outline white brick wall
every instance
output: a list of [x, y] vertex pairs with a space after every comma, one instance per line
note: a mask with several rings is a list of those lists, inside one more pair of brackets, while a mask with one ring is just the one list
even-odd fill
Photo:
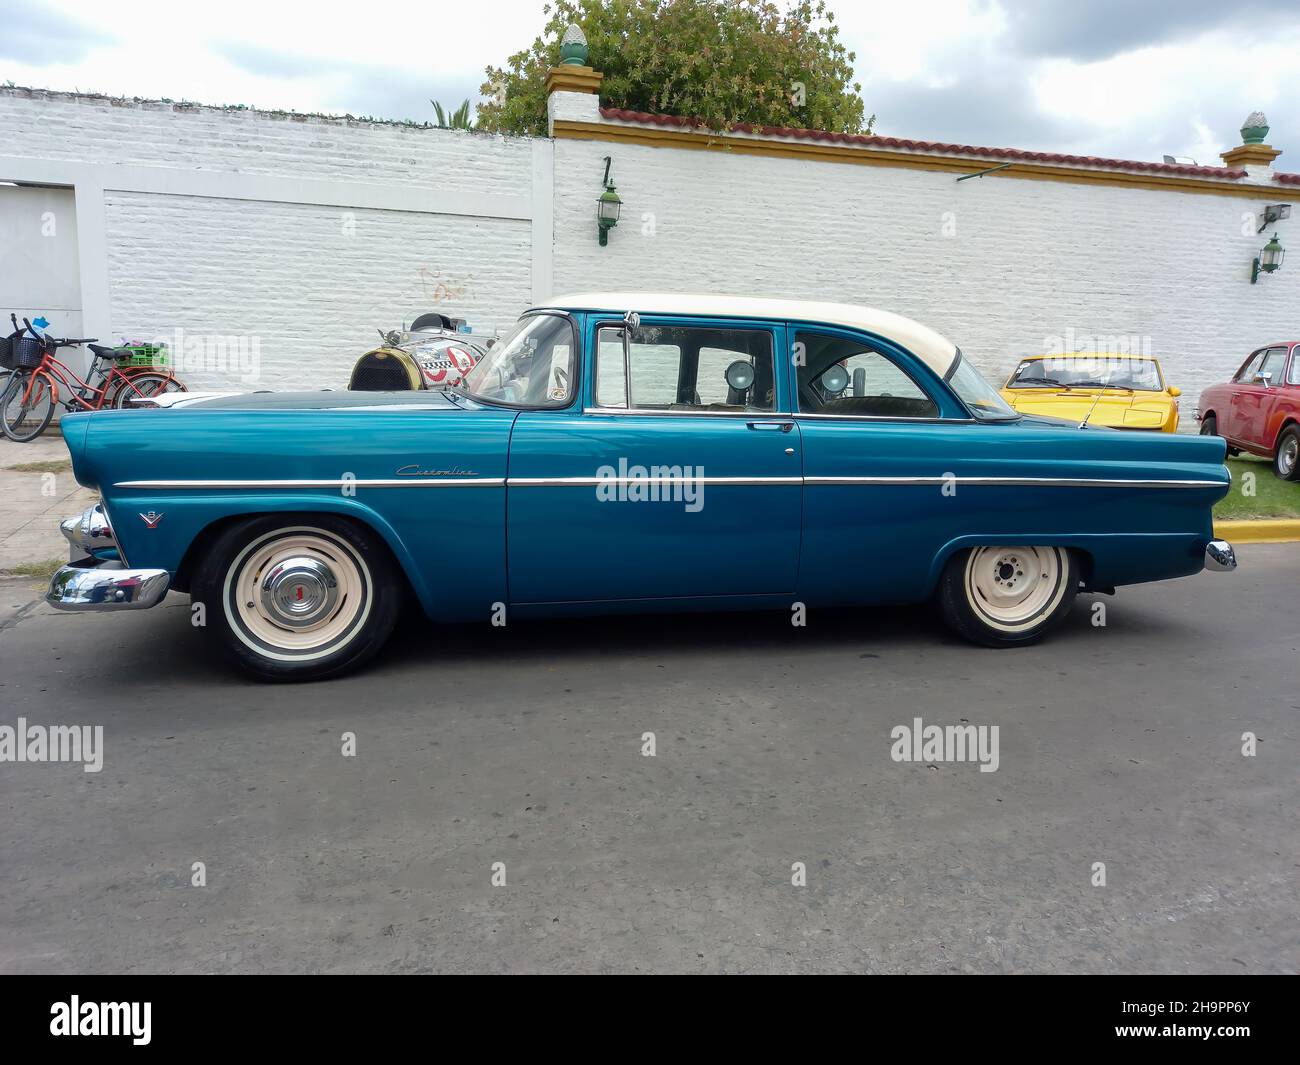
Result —
[[[1300, 333], [1300, 261], [1251, 286], [1249, 265], [1268, 235], [1242, 234], [1242, 213], [1288, 198], [1283, 187], [1262, 187], [1258, 199], [1016, 179], [996, 175], [959, 182], [946, 173], [559, 139], [556, 143], [555, 284], [557, 291], [608, 288], [702, 290], [865, 303], [914, 317], [950, 337], [999, 385], [1024, 354], [1042, 352], [1047, 337], [1139, 335], [1148, 339], [1171, 381], [1184, 389], [1184, 430], [1202, 387], [1226, 378], [1252, 347]], [[597, 244], [594, 214], [606, 154], [623, 203], [622, 219], [603, 248]], [[1300, 241], [1285, 230], [1293, 221], [1277, 225], [1284, 245]], [[956, 226], [953, 236], [944, 236], [945, 220]]]
[[[384, 211], [351, 211], [350, 235], [344, 235], [344, 211], [318, 206], [110, 192], [105, 196], [114, 333], [140, 337], [171, 336], [177, 327], [192, 335], [239, 334], [257, 338], [262, 367], [254, 387], [275, 389], [345, 387], [353, 361], [380, 340], [376, 330], [397, 327], [423, 310], [447, 309], [485, 331], [509, 323], [528, 301], [530, 229], [525, 221]], [[191, 388], [232, 387], [233, 383], [211, 359], [204, 365], [190, 358], [177, 367]]]
[[[343, 385], [352, 359], [385, 327], [435, 308], [463, 314], [484, 331], [511, 321], [551, 276], [553, 292], [598, 288], [702, 290], [844, 300], [882, 307], [915, 317], [951, 337], [999, 384], [1023, 354], [1043, 351], [1049, 337], [1134, 336], [1146, 339], [1184, 393], [1184, 429], [1201, 388], [1226, 377], [1253, 346], [1300, 333], [1300, 258], [1252, 287], [1249, 263], [1267, 238], [1243, 223], [1243, 214], [1288, 198], [1287, 187], [1265, 182], [1253, 198], [1016, 179], [996, 174], [959, 183], [948, 173], [562, 139], [551, 143], [351, 121], [0, 90], [0, 162], [48, 184], [78, 184], [77, 213], [82, 249], [82, 292], [87, 301], [87, 327], [108, 321], [112, 335], [251, 333], [260, 339], [264, 387]], [[600, 248], [594, 216], [606, 154], [624, 203], [623, 220]], [[593, 98], [563, 93], [554, 102], [555, 118], [599, 121]], [[1295, 218], [1276, 226], [1285, 246], [1300, 242]], [[220, 385], [219, 376], [195, 375], [197, 385]], [[6, 303], [4, 268], [0, 267], [0, 308]]]
[[[231, 363], [211, 341], [177, 362], [190, 388], [345, 388], [352, 362], [378, 341], [377, 328], [391, 329], [427, 311], [451, 312], [485, 333], [511, 322], [531, 301], [534, 246], [527, 209], [534, 192], [534, 141], [385, 124], [166, 105], [0, 90], [0, 157], [20, 153], [27, 168], [40, 163], [40, 180], [91, 186], [78, 194], [78, 217], [87, 203], [103, 206], [99, 237], [88, 238], [108, 289], [105, 314], [87, 324], [104, 338], [241, 338], [245, 361]], [[349, 205], [351, 195], [362, 203], [391, 201], [405, 210]], [[0, 266], [0, 308], [8, 305], [4, 269]], [[248, 374], [252, 353], [260, 355], [257, 377]], [[68, 225], [68, 239], [76, 242], [78, 226]]]
[[529, 140], [392, 124], [204, 107], [128, 101], [54, 93], [29, 96], [9, 89], [0, 95], [0, 154], [31, 154], [45, 158], [274, 175], [416, 187], [440, 186], [458, 190], [525, 195], [530, 189]]

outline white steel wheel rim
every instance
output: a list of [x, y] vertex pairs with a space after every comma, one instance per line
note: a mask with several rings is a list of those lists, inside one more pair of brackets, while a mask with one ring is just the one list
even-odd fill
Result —
[[965, 574], [966, 596], [971, 607], [985, 624], [1008, 633], [1021, 632], [1037, 626], [1059, 605], [1066, 592], [1065, 576], [1068, 569], [1063, 551], [1058, 548], [1007, 546], [991, 546], [974, 549], [968, 558]]
[[1278, 470], [1285, 475], [1289, 475], [1295, 467], [1300, 450], [1300, 438], [1290, 434], [1284, 441], [1278, 452]]
[[373, 591], [369, 568], [350, 545], [324, 530], [306, 527], [278, 530], [259, 538], [242, 550], [227, 570], [223, 595], [227, 620], [240, 640], [263, 657], [284, 661], [309, 661], [332, 654], [347, 644], [363, 626], [372, 607]]

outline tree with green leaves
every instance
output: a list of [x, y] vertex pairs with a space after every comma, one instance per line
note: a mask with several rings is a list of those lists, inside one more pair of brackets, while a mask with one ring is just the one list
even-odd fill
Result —
[[474, 128], [469, 116], [470, 103], [467, 98], [453, 113], [449, 108], [445, 110], [439, 102], [430, 100], [435, 112], [435, 127], [445, 129], [459, 129], [468, 130]]
[[834, 16], [823, 0], [792, 0], [784, 10], [766, 0], [557, 0], [542, 7], [550, 21], [530, 48], [510, 56], [503, 68], [489, 67], [481, 91], [488, 99], [477, 108], [478, 128], [490, 132], [545, 135], [547, 127], [546, 75], [559, 62], [562, 37], [572, 23], [582, 28], [589, 46], [589, 65], [605, 74], [600, 99], [607, 106], [700, 119], [708, 129], [724, 130], [738, 123], [869, 134], [875, 116], [866, 117], [852, 65], [857, 57], [840, 43]]

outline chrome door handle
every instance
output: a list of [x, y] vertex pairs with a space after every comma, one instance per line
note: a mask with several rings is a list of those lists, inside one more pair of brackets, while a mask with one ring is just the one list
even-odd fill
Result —
[[752, 430], [763, 431], [772, 431], [789, 432], [793, 427], [793, 422], [773, 421], [751, 421], [747, 423], [747, 427]]

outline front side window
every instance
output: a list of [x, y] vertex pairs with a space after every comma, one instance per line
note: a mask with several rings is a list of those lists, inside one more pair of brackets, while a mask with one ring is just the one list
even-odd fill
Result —
[[938, 407], [932, 398], [892, 359], [861, 341], [800, 331], [794, 336], [800, 413], [887, 418], [932, 418], [938, 416]]
[[596, 333], [595, 402], [599, 408], [659, 411], [736, 413], [773, 411], [775, 407], [772, 334], [765, 330], [683, 326], [642, 325], [631, 328], [614, 324], [601, 326]]
[[508, 336], [493, 346], [466, 377], [463, 386], [466, 393], [485, 402], [512, 407], [536, 409], [565, 407], [570, 402], [574, 392], [575, 366], [574, 328], [569, 319], [555, 314], [538, 314], [523, 318]]
[[1267, 351], [1261, 351], [1253, 354], [1245, 363], [1234, 379], [1234, 383], [1248, 383], [1252, 381], [1253, 377], [1265, 355]]

